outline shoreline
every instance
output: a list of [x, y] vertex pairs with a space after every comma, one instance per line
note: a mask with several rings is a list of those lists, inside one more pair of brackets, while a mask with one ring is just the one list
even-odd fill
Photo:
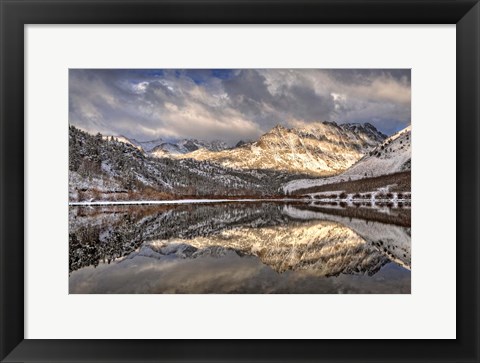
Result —
[[328, 204], [332, 202], [352, 204], [357, 203], [406, 203], [411, 202], [411, 198], [393, 199], [382, 199], [378, 198], [372, 199], [351, 198], [337, 199], [333, 199], [324, 198], [320, 199], [312, 198], [261, 198], [257, 199], [253, 198], [247, 198], [243, 199], [188, 199], [166, 200], [148, 200], [126, 201], [95, 201], [69, 202], [68, 206], [95, 206], [118, 205], [169, 205], [192, 204], [234, 203], [241, 202], [251, 203], [258, 202], [294, 202], [323, 203]]
[[310, 200], [312, 199], [298, 198], [280, 198], [282, 199], [264, 198], [257, 199], [251, 198], [246, 199], [189, 199], [167, 200], [153, 200], [123, 201], [103, 201], [81, 202], [69, 202], [69, 206], [89, 206], [112, 205], [144, 205], [167, 204], [198, 204], [217, 203], [240, 202], [280, 202], [303, 201]]

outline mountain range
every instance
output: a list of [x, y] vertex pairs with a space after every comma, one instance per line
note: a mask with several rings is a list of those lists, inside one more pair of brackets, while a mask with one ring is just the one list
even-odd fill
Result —
[[194, 139], [188, 139], [172, 140], [168, 141], [160, 138], [155, 140], [145, 141], [139, 141], [135, 139], [130, 139], [121, 135], [110, 135], [102, 137], [106, 140], [110, 140], [113, 139], [119, 142], [125, 143], [135, 147], [144, 153], [159, 157], [170, 156], [189, 153], [199, 149], [204, 149], [212, 151], [221, 151], [229, 148], [229, 146], [224, 142], [220, 140], [214, 140], [210, 142]]
[[235, 147], [229, 148], [227, 144], [219, 140], [208, 142], [191, 139], [185, 139], [174, 142], [165, 142], [161, 139], [156, 141], [140, 142], [122, 137], [116, 137], [119, 141], [128, 143], [155, 157], [162, 158], [193, 159], [199, 161], [211, 161], [223, 166], [238, 169], [267, 169], [298, 173], [305, 173], [317, 175], [333, 175], [347, 169], [373, 148], [388, 137], [380, 132], [371, 124], [337, 124], [333, 122], [320, 122], [297, 128], [288, 128], [278, 125], [263, 135], [257, 141], [247, 142], [239, 141]]
[[141, 199], [146, 187], [160, 193], [156, 198], [168, 199], [182, 196], [273, 196], [310, 186], [371, 177], [410, 169], [410, 143], [411, 127], [389, 137], [380, 132], [372, 124], [339, 124], [332, 122], [320, 122], [294, 128], [288, 128], [278, 125], [255, 140], [248, 142], [240, 141], [232, 148], [220, 140], [208, 142], [194, 139], [139, 141], [120, 136], [91, 135], [70, 125], [69, 170], [70, 200], [133, 198], [127, 193], [136, 192], [135, 197]]

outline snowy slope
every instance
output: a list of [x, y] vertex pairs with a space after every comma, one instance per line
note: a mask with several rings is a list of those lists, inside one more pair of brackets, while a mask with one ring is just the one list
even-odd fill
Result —
[[404, 171], [410, 170], [411, 158], [411, 125], [386, 139], [343, 173], [333, 177], [313, 179], [304, 179], [292, 181], [286, 184], [283, 188], [284, 191], [288, 192], [309, 187], [335, 183], [343, 181], [361, 179], [367, 177], [372, 177]]
[[347, 177], [352, 177], [352, 179], [357, 179], [363, 176], [375, 176], [408, 170], [410, 170], [411, 156], [411, 126], [408, 127], [386, 139], [381, 145], [377, 146], [374, 150], [345, 172], [343, 175]]

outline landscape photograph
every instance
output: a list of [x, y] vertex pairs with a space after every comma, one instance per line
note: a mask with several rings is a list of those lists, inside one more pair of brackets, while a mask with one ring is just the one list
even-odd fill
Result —
[[68, 274], [70, 294], [411, 294], [411, 73], [410, 69], [69, 69], [68, 158], [68, 203], [69, 223]]

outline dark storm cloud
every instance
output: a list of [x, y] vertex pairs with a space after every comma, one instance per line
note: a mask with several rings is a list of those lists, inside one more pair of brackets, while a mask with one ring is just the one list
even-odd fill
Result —
[[195, 137], [206, 140], [221, 139], [234, 143], [241, 139], [254, 139], [278, 124], [288, 126], [327, 120], [339, 122], [370, 122], [386, 133], [390, 134], [410, 124], [410, 70], [381, 69], [367, 70], [311, 70], [307, 69], [287, 70], [277, 69], [259, 70], [90, 70], [72, 69], [69, 75], [69, 122], [92, 132], [122, 135], [141, 140]]

